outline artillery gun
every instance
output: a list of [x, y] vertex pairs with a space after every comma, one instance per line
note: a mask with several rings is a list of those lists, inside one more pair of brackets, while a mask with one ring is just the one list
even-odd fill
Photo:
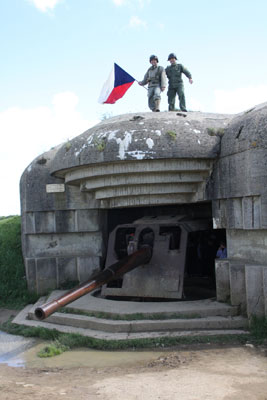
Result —
[[194, 232], [200, 232], [207, 231], [210, 227], [207, 220], [197, 220], [184, 216], [145, 217], [130, 224], [118, 225], [111, 233], [109, 237], [107, 256], [104, 270], [92, 278], [58, 298], [47, 303], [35, 309], [35, 316], [41, 320], [46, 318], [60, 308], [72, 302], [80, 297], [101, 287], [101, 296], [145, 298], [156, 299], [181, 299], [183, 295], [183, 288], [186, 257], [188, 251], [189, 235]]

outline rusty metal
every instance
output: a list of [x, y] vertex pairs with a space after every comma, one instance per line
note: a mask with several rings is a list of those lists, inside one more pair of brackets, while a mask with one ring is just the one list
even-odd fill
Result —
[[37, 319], [42, 320], [46, 318], [60, 308], [91, 292], [97, 288], [113, 280], [117, 279], [126, 273], [136, 268], [141, 265], [146, 264], [150, 261], [152, 254], [152, 250], [150, 246], [146, 246], [121, 260], [113, 264], [98, 274], [94, 277], [74, 288], [65, 294], [56, 299], [49, 302], [35, 309], [35, 315]]

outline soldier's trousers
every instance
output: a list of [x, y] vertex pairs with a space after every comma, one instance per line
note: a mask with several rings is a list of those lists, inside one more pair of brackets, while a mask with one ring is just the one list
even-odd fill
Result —
[[148, 90], [148, 104], [149, 108], [153, 111], [155, 110], [155, 100], [160, 100], [161, 98], [161, 88], [159, 86], [155, 86], [153, 87], [149, 87]]
[[185, 97], [184, 93], [184, 89], [183, 82], [176, 87], [174, 88], [169, 88], [167, 93], [168, 97], [169, 111], [174, 111], [175, 109], [175, 102], [176, 94], [178, 94], [179, 100], [180, 111], [187, 111], [186, 108]]

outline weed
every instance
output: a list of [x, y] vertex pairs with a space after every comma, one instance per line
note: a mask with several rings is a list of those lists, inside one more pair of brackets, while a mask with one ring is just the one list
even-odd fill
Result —
[[175, 140], [177, 135], [176, 132], [172, 131], [167, 131], [166, 134], [170, 136], [171, 139]]
[[65, 149], [67, 153], [70, 149], [71, 147], [71, 145], [70, 141], [67, 141], [65, 145]]
[[50, 344], [46, 346], [41, 350], [37, 353], [37, 356], [41, 358], [53, 357], [54, 356], [59, 355], [68, 350], [69, 350], [69, 347], [63, 344], [58, 340], [56, 340]]
[[104, 151], [104, 150], [106, 146], [106, 141], [104, 139], [100, 140], [96, 139], [94, 142], [95, 147], [96, 145], [97, 150], [101, 152]]
[[222, 137], [224, 134], [225, 133], [224, 128], [216, 128], [218, 129], [212, 128], [207, 128], [207, 133], [211, 136], [215, 136]]

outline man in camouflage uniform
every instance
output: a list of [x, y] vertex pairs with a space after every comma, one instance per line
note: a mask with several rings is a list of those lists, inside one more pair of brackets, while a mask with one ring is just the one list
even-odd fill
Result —
[[161, 92], [165, 90], [167, 83], [166, 74], [164, 68], [158, 65], [158, 57], [154, 55], [151, 55], [149, 60], [152, 65], [148, 70], [145, 75], [143, 80], [138, 82], [142, 87], [148, 83], [148, 105], [150, 109], [154, 112], [159, 112], [160, 110]]
[[176, 93], [177, 93], [179, 98], [180, 110], [187, 112], [186, 107], [184, 91], [184, 87], [182, 77], [182, 72], [186, 75], [191, 85], [193, 82], [191, 74], [182, 64], [176, 62], [177, 58], [174, 53], [170, 53], [168, 57], [168, 62], [169, 60], [171, 65], [166, 68], [166, 74], [169, 82], [168, 91], [167, 93], [168, 97], [169, 111], [176, 111], [175, 107], [175, 103]]

